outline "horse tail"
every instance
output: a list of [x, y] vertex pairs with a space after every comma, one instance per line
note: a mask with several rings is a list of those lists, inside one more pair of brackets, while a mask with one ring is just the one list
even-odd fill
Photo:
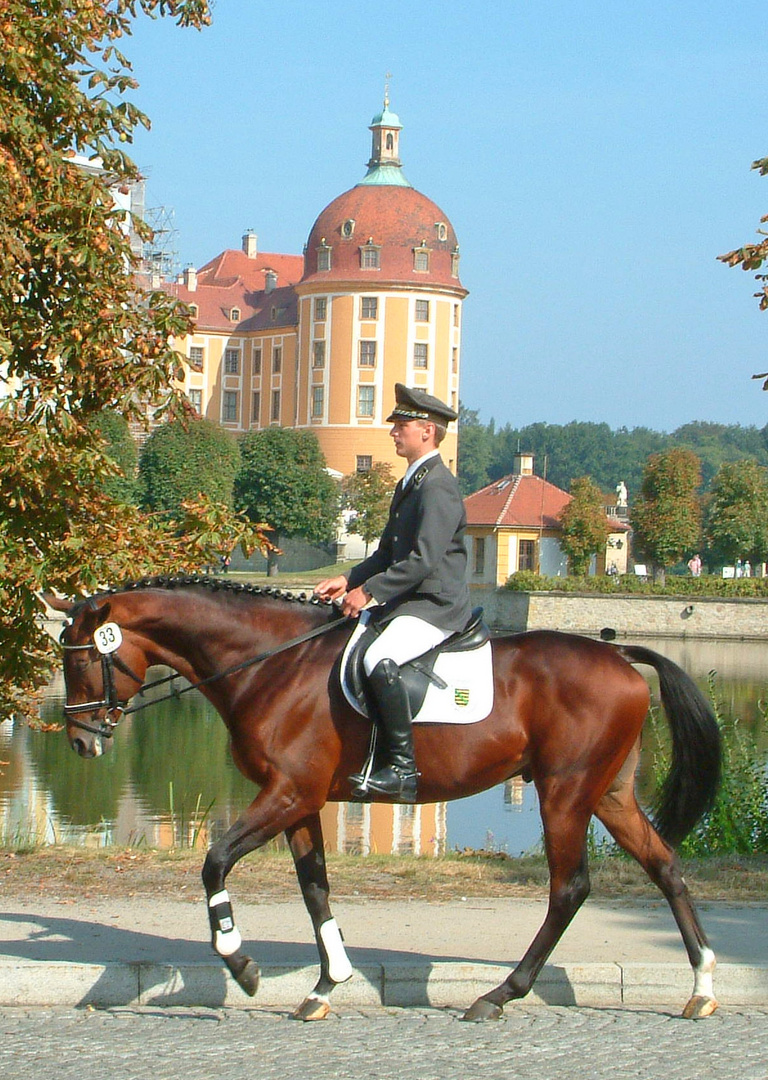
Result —
[[643, 646], [617, 645], [617, 649], [625, 659], [634, 664], [647, 664], [658, 672], [661, 700], [671, 729], [672, 739], [672, 758], [670, 770], [661, 788], [654, 811], [654, 826], [665, 841], [675, 847], [687, 836], [702, 816], [712, 809], [720, 782], [722, 759], [721, 733], [711, 705], [687, 673], [669, 659]]

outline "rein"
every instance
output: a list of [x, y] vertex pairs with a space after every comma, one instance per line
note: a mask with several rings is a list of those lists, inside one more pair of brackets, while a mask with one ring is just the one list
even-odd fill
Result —
[[[338, 618], [229, 668], [157, 698], [127, 707], [128, 702], [117, 698], [114, 676], [114, 666], [140, 685], [137, 694], [142, 695], [147, 691], [172, 681], [180, 676], [175, 673], [145, 684], [114, 652], [101, 655], [104, 696], [102, 700], [64, 706], [64, 714], [71, 724], [81, 729], [105, 738], [111, 738], [119, 720], [123, 716], [139, 712], [148, 707], [163, 702], [227, 677], [322, 635], [346, 623], [346, 619]], [[93, 712], [105, 707], [109, 714], [120, 713], [114, 721], [108, 716], [97, 726], [76, 718], [79, 714]], [[94, 649], [93, 643], [71, 645], [61, 642], [62, 648], [66, 650]]]

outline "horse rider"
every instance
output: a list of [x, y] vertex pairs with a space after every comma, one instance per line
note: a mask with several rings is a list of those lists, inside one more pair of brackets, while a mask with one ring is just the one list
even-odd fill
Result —
[[400, 676], [400, 667], [466, 627], [471, 615], [470, 595], [465, 578], [467, 558], [464, 542], [466, 515], [456, 479], [442, 461], [438, 448], [446, 433], [447, 424], [457, 419], [457, 413], [444, 402], [420, 389], [395, 384], [396, 405], [387, 419], [397, 455], [406, 459], [408, 467], [402, 480], [397, 484], [378, 549], [348, 573], [321, 581], [314, 592], [325, 600], [341, 600], [341, 610], [347, 617], [355, 617], [373, 601], [369, 621], [384, 628], [366, 651], [363, 662], [382, 745], [376, 759], [377, 767], [366, 783], [362, 773], [351, 776], [354, 796], [368, 798], [371, 792], [399, 802], [416, 802], [418, 774], [415, 763], [409, 698]]

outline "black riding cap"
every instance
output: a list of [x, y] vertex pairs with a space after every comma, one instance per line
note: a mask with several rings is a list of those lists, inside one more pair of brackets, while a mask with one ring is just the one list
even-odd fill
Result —
[[418, 388], [410, 388], [401, 383], [395, 383], [396, 406], [388, 417], [386, 423], [398, 419], [416, 419], [427, 420], [444, 425], [457, 419], [458, 415], [456, 411], [436, 397]]

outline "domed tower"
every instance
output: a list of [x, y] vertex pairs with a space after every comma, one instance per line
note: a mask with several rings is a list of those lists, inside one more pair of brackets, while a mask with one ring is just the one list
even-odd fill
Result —
[[[386, 419], [394, 403], [394, 383], [400, 382], [427, 390], [458, 409], [462, 302], [467, 293], [459, 279], [459, 244], [449, 219], [434, 202], [413, 188], [404, 175], [399, 155], [400, 121], [385, 98], [383, 110], [371, 121], [372, 147], [367, 173], [358, 184], [335, 199], [320, 213], [311, 230], [304, 253], [304, 275], [296, 287], [299, 307], [297, 425], [309, 425], [315, 430], [330, 467], [344, 474], [364, 470], [376, 461], [389, 461], [399, 476], [403, 465], [394, 452]], [[454, 424], [440, 450], [449, 468], [456, 469], [456, 432]]]

